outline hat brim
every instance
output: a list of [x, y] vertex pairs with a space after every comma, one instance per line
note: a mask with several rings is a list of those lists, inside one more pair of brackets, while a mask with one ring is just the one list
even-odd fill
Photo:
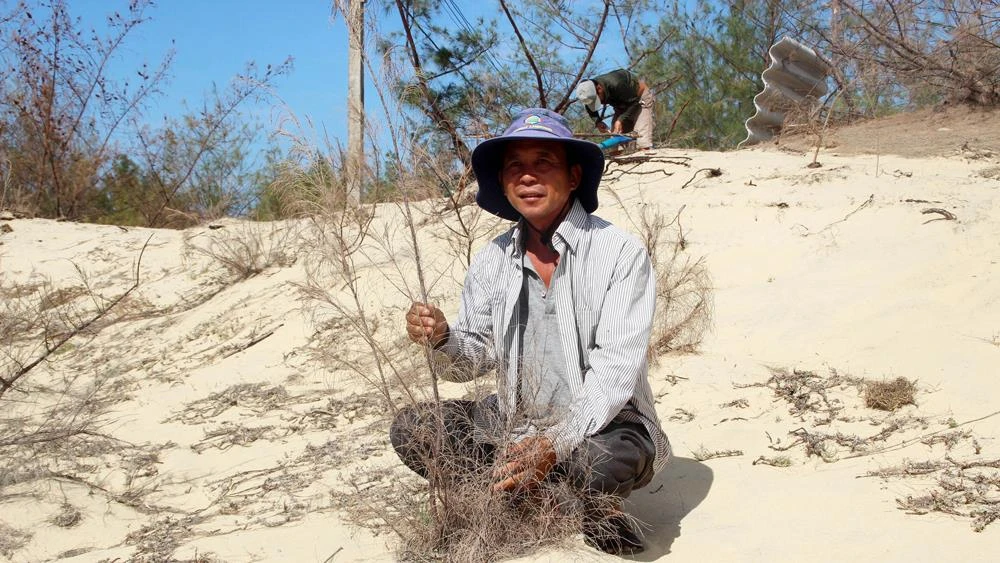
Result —
[[517, 221], [522, 217], [509, 202], [503, 192], [503, 188], [500, 182], [500, 168], [506, 143], [517, 140], [544, 140], [562, 143], [568, 154], [572, 151], [575, 155], [573, 161], [581, 166], [581, 178], [580, 183], [574, 192], [584, 209], [590, 214], [598, 208], [597, 192], [604, 170], [604, 153], [597, 144], [581, 139], [558, 137], [543, 130], [535, 129], [526, 129], [519, 132], [486, 140], [478, 145], [472, 153], [472, 165], [478, 183], [477, 204], [483, 209], [506, 220]]

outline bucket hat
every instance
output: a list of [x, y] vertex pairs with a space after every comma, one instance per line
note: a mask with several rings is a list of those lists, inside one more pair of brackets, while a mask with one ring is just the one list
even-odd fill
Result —
[[551, 140], [560, 142], [564, 145], [570, 162], [581, 165], [581, 182], [573, 193], [589, 214], [598, 208], [597, 189], [603, 174], [604, 164], [604, 153], [597, 144], [574, 137], [565, 118], [560, 114], [544, 108], [531, 108], [520, 111], [502, 135], [487, 140], [479, 144], [472, 153], [472, 165], [478, 183], [477, 204], [483, 209], [502, 218], [513, 221], [519, 220], [521, 216], [509, 202], [503, 192], [500, 176], [504, 150], [507, 143], [513, 140]]

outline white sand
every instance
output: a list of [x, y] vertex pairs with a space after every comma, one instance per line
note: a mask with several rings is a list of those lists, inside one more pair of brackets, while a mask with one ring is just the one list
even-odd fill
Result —
[[[1000, 180], [982, 173], [998, 166], [997, 157], [967, 159], [959, 155], [917, 160], [890, 156], [820, 154], [821, 168], [805, 168], [811, 155], [755, 150], [726, 153], [663, 150], [653, 158], [690, 157], [689, 166], [648, 162], [602, 187], [600, 215], [629, 229], [645, 203], [671, 217], [680, 212], [689, 256], [704, 259], [713, 283], [714, 323], [696, 353], [664, 355], [650, 375], [662, 420], [677, 456], [650, 486], [634, 493], [627, 508], [647, 524], [645, 561], [993, 561], [1000, 552], [1000, 522], [975, 533], [970, 517], [939, 512], [917, 515], [900, 509], [896, 500], [946, 492], [936, 485], [943, 472], [911, 476], [863, 477], [913, 461], [994, 461], [1000, 452]], [[91, 458], [40, 463], [55, 475], [0, 488], [0, 523], [33, 535], [11, 554], [11, 561], [123, 561], [145, 552], [136, 532], [154, 523], [166, 556], [184, 560], [207, 555], [223, 561], [394, 561], [393, 533], [350, 525], [344, 511], [355, 482], [362, 491], [397, 486], [403, 471], [387, 443], [386, 413], [374, 388], [330, 360], [356, 358], [365, 342], [329, 308], [304, 298], [297, 289], [318, 262], [296, 238], [283, 239], [286, 252], [302, 251], [293, 265], [280, 261], [250, 279], [234, 282], [218, 262], [191, 249], [247, 230], [235, 221], [178, 232], [15, 219], [3, 222], [14, 230], [0, 236], [0, 291], [12, 303], [11, 288], [49, 280], [57, 289], [81, 285], [78, 265], [98, 293], [110, 299], [128, 289], [138, 251], [151, 234], [134, 299], [108, 314], [118, 322], [70, 340], [72, 345], [26, 375], [21, 382], [44, 386], [76, 376], [72, 390], [83, 391], [98, 381], [111, 399], [98, 425], [102, 432], [135, 446], [160, 446], [155, 458], [124, 463], [121, 452], [96, 452]], [[382, 342], [399, 366], [421, 365], [421, 352], [402, 338], [401, 310], [419, 287], [399, 207], [384, 205], [375, 216], [372, 233], [392, 245], [370, 245], [356, 256], [363, 303]], [[773, 369], [883, 381], [903, 377], [917, 383], [916, 403], [891, 413], [865, 408], [857, 387], [846, 384], [827, 390], [838, 417], [829, 425], [816, 412], [799, 415], [767, 385]], [[464, 267], [447, 242], [440, 220], [419, 227], [431, 296], [453, 315]], [[793, 432], [870, 438], [886, 430], [882, 438], [852, 446], [827, 442], [824, 456], [808, 454]], [[524, 560], [614, 560], [583, 546], [572, 551], [532, 554]], [[44, 392], [5, 395], [12, 413], [30, 412]], [[265, 239], [304, 232], [302, 222], [256, 226]], [[203, 401], [238, 384], [257, 391], [229, 403]], [[64, 528], [52, 522], [65, 503], [80, 513], [77, 525]], [[343, 302], [350, 302], [343, 281], [324, 276], [322, 285]], [[1000, 502], [999, 469], [988, 469], [987, 498]], [[964, 431], [951, 448], [926, 439]], [[762, 458], [787, 457], [788, 468], [753, 463]], [[721, 177], [698, 176], [682, 188], [701, 168], [721, 168]], [[391, 468], [367, 480], [355, 467]], [[719, 450], [741, 454], [698, 461], [694, 457]], [[945, 208], [958, 220], [941, 220], [926, 208]], [[461, 396], [466, 387], [445, 383], [444, 395]], [[420, 218], [440, 201], [414, 206]], [[483, 216], [481, 230], [496, 224]]]

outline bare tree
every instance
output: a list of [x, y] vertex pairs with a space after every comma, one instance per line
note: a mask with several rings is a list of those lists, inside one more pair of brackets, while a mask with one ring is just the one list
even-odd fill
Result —
[[82, 215], [95, 189], [97, 173], [115, 154], [115, 138], [132, 119], [140, 114], [144, 101], [156, 94], [172, 58], [171, 52], [156, 66], [144, 65], [136, 70], [132, 82], [112, 80], [108, 66], [137, 27], [146, 21], [151, 0], [136, 0], [106, 18], [107, 36], [86, 32], [72, 15], [65, 0], [35, 3], [19, 2], [3, 28], [6, 50], [0, 52], [0, 58], [9, 71], [0, 108], [0, 150], [7, 152], [20, 194], [13, 194], [30, 212], [59, 217], [77, 218]]

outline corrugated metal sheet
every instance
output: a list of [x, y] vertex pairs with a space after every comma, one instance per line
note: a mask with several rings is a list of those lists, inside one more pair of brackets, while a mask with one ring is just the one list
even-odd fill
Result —
[[755, 114], [744, 122], [749, 136], [739, 146], [757, 143], [771, 139], [782, 127], [785, 115], [792, 108], [814, 103], [828, 92], [826, 81], [828, 66], [812, 49], [789, 37], [784, 37], [769, 49], [771, 64], [762, 74], [764, 89], [754, 97]]

